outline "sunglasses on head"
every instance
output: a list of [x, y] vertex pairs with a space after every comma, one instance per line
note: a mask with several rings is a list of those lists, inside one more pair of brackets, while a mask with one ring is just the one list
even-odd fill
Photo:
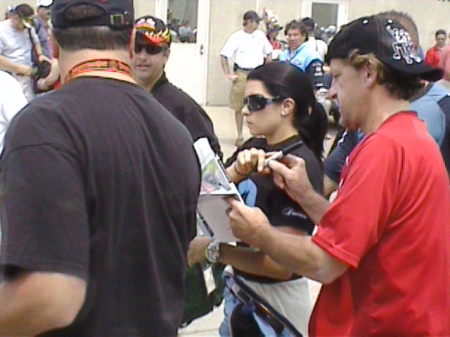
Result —
[[152, 44], [144, 44], [136, 43], [135, 48], [135, 53], [138, 54], [144, 49], [145, 49], [146, 53], [150, 55], [155, 55], [161, 53], [161, 52], [166, 49], [160, 46], [156, 46]]
[[280, 97], [266, 98], [264, 96], [260, 95], [251, 95], [245, 98], [244, 99], [244, 103], [247, 107], [250, 112], [258, 111], [264, 109], [268, 103], [269, 104], [270, 104], [283, 101], [284, 99]]

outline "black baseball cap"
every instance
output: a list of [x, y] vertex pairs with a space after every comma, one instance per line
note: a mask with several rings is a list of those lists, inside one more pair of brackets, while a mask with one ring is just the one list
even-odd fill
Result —
[[[108, 26], [115, 29], [121, 29], [133, 27], [134, 19], [134, 11], [133, 0], [54, 0], [52, 7], [52, 19], [53, 27], [61, 29], [79, 27]], [[83, 6], [83, 5], [94, 6], [100, 9], [99, 14], [87, 14], [81, 18], [74, 18], [68, 15], [68, 10], [74, 7]]]
[[374, 15], [357, 19], [342, 27], [333, 39], [330, 44], [326, 58], [328, 65], [332, 59], [346, 59], [352, 52], [357, 51], [362, 55], [372, 53], [386, 66], [391, 69], [407, 75], [416, 76], [428, 81], [436, 81], [441, 79], [443, 75], [443, 70], [428, 64], [420, 57], [414, 53], [413, 44], [409, 34], [405, 28], [400, 24], [393, 20]]
[[254, 11], [248, 11], [244, 14], [243, 19], [245, 21], [250, 20], [254, 20], [258, 22], [262, 21], [262, 18]]
[[313, 31], [315, 28], [316, 24], [314, 20], [315, 19], [309, 18], [311, 17], [306, 17], [301, 20], [302, 23], [307, 27], [308, 31]]
[[137, 19], [134, 26], [137, 34], [145, 37], [148, 42], [156, 46], [165, 46], [170, 47], [171, 42], [172, 40], [170, 31], [164, 22], [160, 19], [153, 16], [147, 15]]

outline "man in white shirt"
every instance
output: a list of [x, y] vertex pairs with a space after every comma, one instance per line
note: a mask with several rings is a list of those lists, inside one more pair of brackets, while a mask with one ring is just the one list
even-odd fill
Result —
[[[235, 111], [235, 117], [238, 136], [235, 145], [239, 146], [243, 144], [243, 116], [240, 112], [244, 106], [244, 89], [247, 76], [250, 71], [259, 66], [272, 60], [271, 54], [273, 49], [270, 43], [264, 33], [258, 29], [259, 23], [262, 20], [255, 11], [247, 11], [243, 17], [243, 29], [233, 33], [228, 39], [220, 52], [221, 58], [221, 64], [226, 78], [232, 81], [233, 85], [230, 94], [230, 108]], [[229, 70], [229, 59], [235, 56], [235, 60], [233, 68], [234, 73]]]
[[45, 60], [50, 61], [43, 55], [39, 40], [35, 32], [34, 28], [30, 28], [30, 32], [26, 26], [33, 26], [33, 19], [34, 11], [28, 4], [21, 4], [14, 8], [10, 15], [9, 19], [4, 21], [0, 22], [0, 69], [8, 72], [12, 74], [20, 84], [25, 95], [28, 101], [34, 98], [33, 84], [31, 78], [34, 74], [34, 70], [32, 66], [32, 58], [33, 44], [31, 43], [30, 34], [34, 44], [36, 53], [38, 56], [39, 61]]
[[17, 112], [23, 108], [27, 103], [27, 101], [20, 85], [12, 76], [5, 72], [0, 70], [0, 93], [1, 91], [0, 100], [0, 153], [3, 149], [4, 137], [8, 126], [10, 122]]
[[327, 43], [322, 40], [318, 39], [315, 38], [315, 33], [316, 25], [315, 21], [311, 18], [310, 17], [306, 17], [301, 20], [302, 23], [304, 23], [307, 29], [308, 36], [308, 40], [306, 42], [309, 47], [316, 51], [321, 56], [321, 60], [324, 61], [325, 56], [328, 50], [328, 48]]

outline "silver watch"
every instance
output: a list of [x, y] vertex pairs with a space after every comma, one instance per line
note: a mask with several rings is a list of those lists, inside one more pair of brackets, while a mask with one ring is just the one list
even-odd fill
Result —
[[211, 242], [208, 246], [205, 252], [206, 259], [211, 263], [216, 263], [219, 261], [220, 255], [220, 243], [218, 242]]

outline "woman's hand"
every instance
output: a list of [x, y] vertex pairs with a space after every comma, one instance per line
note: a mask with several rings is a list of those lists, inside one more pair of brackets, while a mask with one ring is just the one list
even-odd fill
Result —
[[195, 264], [203, 262], [206, 258], [205, 253], [208, 246], [212, 241], [212, 239], [207, 237], [201, 236], [196, 236], [190, 243], [188, 251], [187, 258], [188, 266], [191, 267]]
[[270, 173], [270, 169], [264, 166], [266, 158], [270, 155], [263, 150], [254, 148], [246, 149], [238, 153], [236, 160], [233, 165], [236, 172], [240, 175], [246, 176], [253, 172], [266, 173]]

